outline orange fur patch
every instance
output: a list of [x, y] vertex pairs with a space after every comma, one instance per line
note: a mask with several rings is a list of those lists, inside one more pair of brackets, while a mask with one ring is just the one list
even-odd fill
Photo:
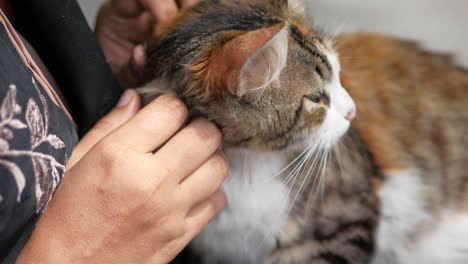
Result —
[[[413, 43], [373, 34], [359, 33], [339, 36], [336, 40], [342, 68], [342, 83], [356, 102], [358, 114], [352, 125], [362, 138], [372, 154], [375, 161], [382, 170], [403, 170], [417, 165], [429, 168], [441, 163], [440, 158], [446, 158], [449, 152], [438, 158], [434, 153], [440, 153], [440, 148], [448, 148], [447, 141], [456, 138], [460, 141], [464, 138], [457, 135], [449, 135], [450, 127], [456, 125], [461, 136], [464, 130], [460, 123], [448, 124], [448, 122], [460, 122], [467, 111], [465, 98], [468, 98], [468, 75], [457, 67], [445, 56], [426, 52]], [[451, 145], [449, 151], [456, 152]], [[457, 159], [462, 159], [464, 155], [458, 155]], [[434, 126], [441, 122], [447, 122], [438, 126]]]
[[255, 53], [264, 46], [281, 30], [284, 24], [278, 24], [273, 26], [249, 32], [237, 31], [226, 32], [194, 63], [190, 67], [190, 71], [196, 83], [189, 89], [196, 89], [203, 88], [202, 92], [206, 97], [219, 96], [223, 96], [229, 93], [236, 94], [240, 81], [240, 76], [242, 68]]

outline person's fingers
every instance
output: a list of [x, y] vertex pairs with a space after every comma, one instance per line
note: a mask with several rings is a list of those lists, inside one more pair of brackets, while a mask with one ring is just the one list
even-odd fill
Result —
[[109, 4], [116, 14], [122, 17], [134, 17], [138, 16], [144, 11], [145, 7], [140, 3], [142, 1], [136, 0], [107, 0], [109, 1], [105, 4]]
[[175, 256], [192, 241], [194, 237], [200, 233], [221, 211], [224, 207], [226, 203], [226, 198], [223, 192], [217, 192], [208, 199], [191, 209], [188, 213], [185, 220], [185, 229], [187, 230], [183, 236], [178, 239], [165, 244], [163, 247], [159, 248], [151, 263], [169, 263], [173, 258]]
[[114, 144], [116, 143], [136, 151], [148, 153], [152, 152], [162, 145], [180, 129], [184, 123], [188, 115], [188, 110], [181, 100], [174, 95], [170, 94], [166, 94], [157, 98], [145, 107], [129, 121], [111, 134], [102, 140], [108, 141]]
[[226, 205], [227, 201], [225, 193], [222, 191], [217, 191], [206, 200], [198, 204], [191, 209], [188, 213], [186, 219], [186, 225], [190, 227], [189, 232], [186, 233], [184, 237], [188, 242], [192, 239], [208, 225], [223, 209]]
[[160, 23], [164, 21], [166, 21], [170, 18], [176, 15], [178, 11], [178, 8], [176, 3], [175, 0], [139, 0], [143, 6], [150, 10], [154, 18], [156, 23]]
[[120, 69], [120, 73], [118, 75], [119, 79], [119, 83], [123, 84], [126, 87], [135, 87], [140, 85], [142, 81], [143, 77], [143, 72], [146, 61], [145, 53], [143, 45], [137, 45], [133, 50], [129, 62]]
[[116, 107], [108, 114], [100, 120], [98, 122], [81, 140], [78, 145], [74, 148], [73, 153], [67, 164], [67, 168], [71, 167], [85, 155], [96, 143], [133, 117], [140, 108], [140, 99], [138, 93], [134, 90], [128, 89], [121, 97]]
[[184, 9], [188, 8], [194, 5], [200, 1], [201, 0], [178, 0], [177, 3], [179, 7], [179, 8]]
[[181, 186], [180, 190], [184, 200], [189, 201], [190, 204], [197, 204], [206, 199], [214, 193], [218, 191], [228, 174], [228, 165], [226, 160], [221, 152], [217, 152], [197, 170], [191, 175], [181, 182]]
[[169, 173], [175, 182], [179, 183], [186, 177], [195, 171], [217, 151], [221, 142], [221, 134], [214, 124], [205, 119], [200, 118], [195, 120], [177, 134], [171, 139], [161, 148], [154, 154], [156, 166], [164, 166], [172, 169]]

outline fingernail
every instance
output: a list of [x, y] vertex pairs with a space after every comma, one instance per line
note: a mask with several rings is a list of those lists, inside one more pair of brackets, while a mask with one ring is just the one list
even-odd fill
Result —
[[136, 66], [144, 66], [145, 62], [145, 50], [143, 46], [144, 45], [139, 45], [137, 46], [136, 46], [133, 52], [133, 62], [134, 62]]
[[118, 107], [123, 107], [127, 105], [131, 102], [134, 97], [134, 92], [130, 90], [126, 90], [119, 100], [117, 106]]

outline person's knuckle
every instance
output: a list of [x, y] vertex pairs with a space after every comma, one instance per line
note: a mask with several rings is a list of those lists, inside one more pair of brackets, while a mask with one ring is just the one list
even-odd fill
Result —
[[175, 229], [173, 235], [175, 238], [179, 238], [185, 235], [186, 234], [188, 229], [186, 223], [185, 225], [185, 220], [183, 220], [178, 223], [176, 231]]
[[107, 119], [106, 117], [102, 119], [97, 123], [96, 124], [91, 132], [94, 130], [108, 131], [109, 130], [113, 129], [115, 126], [115, 122], [114, 122], [108, 118]]
[[185, 220], [180, 217], [176, 215], [168, 215], [170, 216], [163, 217], [159, 221], [158, 226], [162, 228], [163, 230], [162, 234], [159, 237], [165, 241], [171, 241], [177, 239], [185, 234], [187, 230], [186, 229]]
[[115, 169], [121, 165], [121, 157], [122, 149], [114, 143], [105, 141], [98, 143], [95, 147], [96, 159], [99, 165], [105, 172], [110, 173]]
[[223, 176], [220, 178], [224, 179], [227, 176], [228, 172], [228, 163], [225, 157], [222, 155], [218, 153], [216, 153], [212, 158], [211, 165], [217, 176]]
[[216, 218], [216, 217], [224, 208], [227, 202], [224, 193], [220, 192], [217, 192], [209, 199], [208, 204], [208, 210], [205, 216], [205, 218], [202, 224], [203, 226], [202, 228], [206, 227], [212, 220]]
[[[127, 195], [134, 197], [141, 196], [146, 196], [151, 192], [152, 188], [145, 176], [148, 170], [147, 165], [148, 161], [141, 157], [138, 159], [131, 159], [132, 155], [131, 150], [115, 143], [105, 141], [96, 145], [97, 152], [98, 154], [96, 158], [98, 164], [97, 165], [103, 173], [104, 178], [111, 181], [115, 186], [119, 186], [120, 190]], [[133, 177], [130, 175], [136, 175], [139, 177]]]
[[201, 118], [194, 121], [193, 124], [194, 128], [194, 132], [198, 138], [204, 142], [210, 142], [216, 146], [219, 146], [221, 142], [221, 133], [217, 127], [211, 122], [205, 119]]
[[184, 8], [189, 7], [199, 2], [197, 1], [199, 0], [184, 0], [183, 2], [183, 6]]
[[181, 245], [180, 241], [176, 240], [175, 240], [166, 244], [160, 249], [159, 250], [159, 254], [165, 259], [172, 260], [179, 252], [183, 247], [183, 245]]
[[217, 215], [226, 205], [227, 201], [227, 198], [224, 192], [220, 191], [214, 195], [214, 196], [212, 204], [213, 211], [213, 215]]
[[172, 94], [165, 94], [158, 97], [157, 102], [159, 104], [164, 107], [173, 118], [185, 120], [188, 114], [188, 110], [185, 104], [176, 96]]
[[120, 182], [120, 186], [123, 186], [122, 189], [123, 194], [125, 194], [127, 198], [135, 199], [139, 198], [139, 200], [144, 200], [151, 195], [152, 191], [152, 189], [147, 183], [143, 182], [140, 180], [136, 180], [132, 177], [128, 177], [128, 175], [122, 175], [119, 180]]

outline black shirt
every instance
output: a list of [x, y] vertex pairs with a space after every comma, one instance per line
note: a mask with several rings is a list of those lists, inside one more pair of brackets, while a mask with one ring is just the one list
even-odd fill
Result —
[[73, 121], [67, 116], [65, 108], [59, 106], [47, 85], [27, 62], [12, 37], [11, 28], [0, 22], [0, 263], [13, 263], [27, 241], [39, 217], [43, 211], [64, 174], [66, 162], [78, 140], [79, 136], [83, 134], [116, 103], [121, 91], [113, 77], [110, 68], [96, 42], [94, 34], [90, 29], [76, 1], [72, 0], [14, 0], [12, 4], [15, 21], [15, 27], [33, 46], [57, 82], [60, 90], [68, 103]]

